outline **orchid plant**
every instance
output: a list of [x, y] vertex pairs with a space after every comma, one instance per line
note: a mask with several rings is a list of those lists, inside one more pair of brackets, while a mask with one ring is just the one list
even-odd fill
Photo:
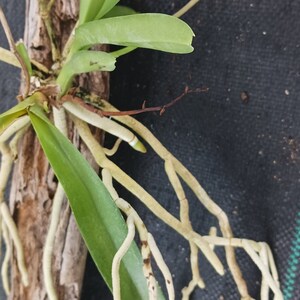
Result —
[[[114, 299], [165, 299], [152, 271], [150, 256], [154, 258], [165, 279], [168, 299], [175, 299], [171, 273], [164, 261], [152, 235], [148, 231], [137, 211], [119, 196], [113, 185], [113, 179], [121, 184], [147, 206], [149, 210], [175, 230], [189, 242], [192, 279], [183, 290], [183, 299], [188, 299], [196, 287], [204, 288], [205, 284], [198, 267], [198, 254], [200, 250], [220, 275], [224, 275], [224, 266], [214, 251], [214, 246], [224, 246], [228, 265], [239, 290], [242, 299], [251, 299], [247, 287], [235, 258], [235, 247], [243, 247], [262, 272], [262, 299], [267, 299], [271, 288], [276, 300], [283, 299], [279, 285], [277, 272], [271, 251], [267, 244], [234, 237], [226, 214], [207, 194], [196, 179], [154, 136], [148, 129], [128, 114], [120, 112], [108, 102], [98, 96], [74, 87], [73, 80], [76, 75], [93, 71], [113, 71], [119, 57], [128, 53], [139, 47], [179, 54], [192, 52], [193, 31], [187, 24], [178, 18], [198, 1], [192, 0], [175, 15], [138, 13], [127, 7], [118, 5], [119, 0], [80, 0], [79, 19], [62, 52], [58, 51], [52, 39], [50, 18], [43, 18], [51, 41], [51, 51], [54, 64], [50, 70], [30, 58], [22, 41], [15, 44], [2, 10], [0, 10], [0, 18], [10, 45], [10, 51], [0, 47], [0, 60], [21, 68], [26, 83], [17, 105], [0, 115], [0, 149], [2, 156], [0, 175], [0, 213], [3, 238], [7, 246], [6, 253], [2, 268], [2, 277], [5, 290], [9, 295], [8, 271], [10, 238], [16, 250], [23, 286], [30, 284], [17, 230], [4, 198], [4, 193], [13, 163], [17, 156], [17, 144], [28, 127], [32, 126], [59, 182], [53, 201], [51, 220], [43, 256], [44, 282], [49, 299], [58, 299], [51, 273], [52, 248], [63, 198], [66, 194], [85, 243], [96, 265], [113, 294]], [[147, 152], [138, 136], [148, 143], [163, 161], [167, 175], [180, 203], [180, 218], [175, 218], [147, 191], [108, 158], [117, 151], [121, 141], [128, 143], [135, 151]], [[218, 237], [214, 225], [206, 237], [193, 230], [189, 217], [188, 202], [181, 182], [186, 183], [199, 200], [218, 221], [222, 236]], [[67, 137], [67, 118], [73, 121], [76, 129], [102, 171], [101, 179]], [[117, 137], [116, 145], [111, 149], [104, 148], [92, 135], [89, 124]], [[119, 46], [118, 50], [107, 52], [92, 50], [96, 44], [107, 44]], [[40, 1], [40, 10], [45, 14], [49, 14], [54, 1]], [[134, 241], [136, 229], [142, 246], [140, 250]]]

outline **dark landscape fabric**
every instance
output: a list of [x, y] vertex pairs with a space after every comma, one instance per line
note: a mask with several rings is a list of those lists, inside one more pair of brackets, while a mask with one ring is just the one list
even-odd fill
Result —
[[[235, 237], [268, 242], [272, 249], [279, 273], [281, 285], [286, 300], [300, 299], [300, 147], [300, 2], [295, 0], [280, 1], [268, 0], [202, 0], [183, 17], [195, 32], [194, 53], [187, 55], [176, 55], [141, 49], [119, 59], [116, 70], [111, 77], [111, 102], [121, 110], [140, 109], [145, 99], [147, 106], [163, 105], [180, 95], [186, 88], [207, 90], [202, 92], [190, 93], [161, 116], [156, 112], [137, 116], [177, 158], [182, 161], [200, 182], [208, 194], [227, 212]], [[175, 216], [179, 217], [179, 204], [164, 171], [163, 163], [148, 146], [148, 154], [137, 153], [125, 144], [113, 159], [152, 194], [166, 208]], [[176, 289], [177, 299], [180, 299], [181, 289], [186, 286], [191, 278], [188, 243], [160, 221], [135, 198], [119, 187], [120, 196], [129, 201], [139, 211], [149, 230], [153, 234], [172, 273]], [[239, 294], [225, 261], [224, 248], [218, 247], [215, 251], [225, 264], [226, 272], [223, 278], [217, 274], [204, 257], [200, 255], [200, 271], [206, 283], [205, 290], [197, 289], [190, 299], [239, 299]], [[203, 235], [207, 235], [211, 226], [218, 226], [217, 222], [185, 186], [190, 205], [190, 214], [194, 230]], [[18, 89], [19, 72], [0, 62], [1, 111], [8, 107], [7, 100], [13, 101]], [[237, 257], [248, 285], [250, 295], [255, 299], [260, 299], [261, 273], [243, 250], [238, 249]], [[110, 293], [101, 285], [95, 268], [89, 259], [84, 283], [82, 300], [112, 299]], [[171, 14], [177, 11], [186, 1], [135, 1], [122, 2], [142, 12], [162, 12]], [[6, 1], [1, 4], [7, 13], [16, 39], [22, 36], [24, 1]], [[7, 44], [1, 31], [1, 46]], [[107, 146], [113, 142], [107, 134]], [[162, 277], [158, 275], [158, 279], [163, 283]]]

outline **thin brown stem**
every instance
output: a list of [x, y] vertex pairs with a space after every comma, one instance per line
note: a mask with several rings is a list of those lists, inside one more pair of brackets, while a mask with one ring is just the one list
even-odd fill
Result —
[[79, 104], [88, 110], [101, 116], [118, 116], [135, 115], [148, 112], [157, 112], [161, 115], [169, 108], [174, 105], [179, 101], [185, 96], [190, 93], [207, 92], [209, 88], [188, 89], [190, 88], [186, 87], [183, 93], [171, 101], [164, 105], [151, 107], [144, 107], [145, 106], [145, 102], [144, 101], [143, 106], [141, 109], [132, 110], [124, 111], [105, 111], [101, 110], [101, 107], [97, 107], [91, 103], [86, 102], [81, 98], [80, 97], [69, 94], [66, 95], [61, 98], [62, 103], [63, 102], [71, 102]]

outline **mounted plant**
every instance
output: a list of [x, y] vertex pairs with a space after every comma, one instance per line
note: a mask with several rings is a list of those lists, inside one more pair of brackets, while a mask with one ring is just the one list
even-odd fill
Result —
[[[192, 52], [193, 30], [178, 18], [198, 1], [191, 1], [174, 16], [159, 14], [140, 14], [127, 7], [118, 6], [116, 0], [98, 0], [80, 1], [79, 18], [74, 29], [59, 42], [51, 18], [52, 10], [59, 10], [59, 4], [40, 0], [38, 9], [49, 43], [51, 64], [47, 65], [33, 58], [22, 42], [15, 44], [1, 9], [0, 18], [10, 45], [10, 51], [0, 48], [1, 59], [22, 69], [23, 85], [18, 104], [0, 116], [0, 141], [2, 160], [0, 173], [1, 197], [1, 223], [6, 252], [2, 268], [3, 285], [7, 294], [11, 294], [8, 276], [10, 254], [14, 246], [18, 265], [12, 268], [13, 273], [17, 268], [22, 277], [21, 298], [29, 295], [31, 282], [35, 280], [35, 275], [28, 271], [28, 258], [24, 257], [23, 244], [11, 214], [4, 199], [4, 193], [14, 161], [18, 159], [18, 143], [25, 137], [28, 128], [32, 126], [43, 150], [53, 170], [51, 182], [55, 182], [50, 204], [51, 215], [40, 261], [45, 292], [49, 299], [69, 299], [60, 290], [60, 284], [53, 274], [55, 242], [63, 213], [64, 197], [66, 193], [80, 232], [93, 259], [115, 299], [165, 299], [153, 274], [150, 257], [154, 258], [165, 279], [168, 300], [175, 298], [171, 272], [165, 263], [152, 235], [147, 230], [137, 211], [119, 196], [113, 185], [112, 179], [118, 182], [147, 206], [150, 211], [176, 231], [189, 242], [192, 279], [182, 291], [183, 299], [188, 299], [196, 287], [204, 288], [205, 284], [198, 269], [198, 252], [201, 251], [219, 275], [224, 275], [224, 266], [214, 251], [214, 246], [224, 246], [228, 266], [236, 283], [242, 299], [251, 299], [235, 257], [234, 247], [243, 247], [262, 272], [262, 299], [268, 299], [269, 289], [274, 293], [276, 299], [283, 299], [279, 286], [278, 277], [270, 248], [266, 244], [234, 237], [226, 214], [207, 194], [195, 178], [153, 135], [148, 129], [129, 115], [152, 110], [162, 111], [175, 102], [159, 107], [120, 112], [100, 95], [82, 87], [75, 79], [76, 75], [91, 72], [110, 72], [114, 70], [117, 59], [139, 47], [179, 54]], [[127, 142], [135, 151], [146, 152], [146, 148], [139, 139], [138, 136], [148, 143], [163, 161], [166, 173], [179, 201], [180, 207], [180, 219], [175, 218], [147, 191], [108, 158], [116, 152], [121, 142]], [[182, 186], [183, 180], [199, 200], [218, 221], [222, 237], [216, 235], [216, 229], [213, 225], [209, 235], [203, 236], [194, 231], [189, 219], [188, 201]], [[105, 149], [98, 141], [89, 125], [100, 129], [118, 138], [113, 149]], [[87, 160], [69, 140], [78, 141], [79, 137], [89, 150], [93, 160], [100, 167], [102, 182]], [[106, 52], [96, 47], [100, 44], [119, 46], [118, 50]], [[137, 230], [141, 245], [140, 249], [134, 242], [135, 230]], [[183, 94], [189, 93], [188, 88]]]

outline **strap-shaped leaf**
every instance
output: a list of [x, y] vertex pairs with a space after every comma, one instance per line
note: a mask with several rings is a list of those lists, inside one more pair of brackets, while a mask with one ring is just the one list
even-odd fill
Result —
[[[109, 287], [112, 288], [111, 275], [111, 269], [113, 257], [123, 241], [126, 235], [127, 231], [126, 225], [123, 218], [107, 190], [95, 172], [79, 152], [48, 120], [39, 107], [34, 106], [29, 110], [29, 115], [34, 128], [45, 153], [55, 173], [62, 185], [68, 198], [80, 231], [91, 254], [98, 268]], [[142, 299], [148, 299], [146, 280], [143, 276], [142, 267], [142, 258], [135, 243], [133, 243], [128, 252], [122, 261], [121, 270], [121, 292], [123, 300]]]
[[71, 85], [73, 77], [78, 74], [95, 71], [113, 71], [115, 68], [115, 64], [116, 60], [114, 56], [108, 53], [100, 51], [93, 51], [83, 50], [74, 54], [69, 61], [65, 64], [61, 70], [57, 79], [57, 83], [61, 89], [61, 94], [65, 93]]
[[162, 14], [137, 14], [104, 19], [93, 21], [82, 25], [77, 28], [75, 34], [75, 38], [71, 50], [71, 54], [83, 48], [101, 43], [104, 44], [109, 44], [147, 48], [174, 53], [188, 53], [193, 51], [191, 44], [194, 34], [190, 27], [183, 21], [175, 17]]
[[17, 51], [21, 57], [24, 62], [25, 65], [30, 76], [31, 74], [32, 76], [32, 69], [31, 62], [29, 57], [28, 52], [23, 42], [23, 41], [19, 40], [21, 41], [17, 42], [16, 47]]
[[0, 48], [0, 61], [2, 61], [8, 64], [12, 65], [16, 67], [21, 68], [21, 64], [20, 63], [14, 54], [10, 51], [1, 47]]
[[111, 9], [108, 13], [103, 16], [103, 18], [109, 18], [121, 16], [136, 14], [137, 12], [131, 8], [126, 6], [118, 5], [117, 5]]
[[99, 19], [111, 10], [120, 0], [104, 0], [100, 10], [96, 16], [95, 19]]
[[80, 25], [93, 20], [95, 19], [99, 19], [114, 7], [119, 1], [120, 0], [81, 0], [80, 3], [79, 19], [79, 23]]
[[35, 97], [31, 96], [16, 105], [2, 114], [0, 116], [0, 134], [12, 124], [17, 118], [26, 114], [27, 114], [27, 108], [35, 103]]

